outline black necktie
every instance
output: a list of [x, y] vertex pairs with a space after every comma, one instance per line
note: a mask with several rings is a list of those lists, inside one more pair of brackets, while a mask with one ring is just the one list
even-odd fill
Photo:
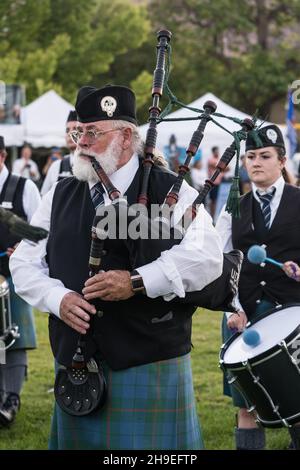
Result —
[[270, 227], [271, 211], [270, 204], [276, 190], [276, 188], [272, 188], [274, 189], [269, 193], [262, 195], [257, 191], [256, 192], [256, 193], [260, 200], [262, 204], [262, 211], [266, 228], [269, 229]]
[[99, 182], [90, 189], [91, 197], [95, 210], [102, 204], [104, 203], [104, 195], [103, 197], [104, 190], [103, 185]]

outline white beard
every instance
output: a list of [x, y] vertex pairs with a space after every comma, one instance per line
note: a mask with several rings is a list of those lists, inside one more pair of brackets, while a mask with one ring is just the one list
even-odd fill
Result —
[[99, 179], [92, 166], [90, 162], [80, 157], [81, 153], [94, 157], [98, 162], [108, 176], [115, 172], [117, 169], [120, 157], [122, 153], [122, 149], [116, 137], [109, 145], [105, 151], [99, 154], [85, 149], [77, 148], [74, 154], [73, 169], [73, 173], [76, 178], [81, 181], [86, 181], [94, 184], [98, 182]]

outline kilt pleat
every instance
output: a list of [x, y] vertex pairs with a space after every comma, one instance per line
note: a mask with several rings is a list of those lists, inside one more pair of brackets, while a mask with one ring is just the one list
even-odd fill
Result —
[[190, 354], [176, 358], [148, 364], [119, 371], [113, 371], [104, 363], [103, 368], [108, 384], [108, 397], [104, 408], [84, 417], [76, 417], [66, 414], [55, 404], [49, 445], [49, 449], [91, 449], [95, 450], [108, 449], [153, 450], [190, 449], [203, 449], [203, 442], [195, 405]]

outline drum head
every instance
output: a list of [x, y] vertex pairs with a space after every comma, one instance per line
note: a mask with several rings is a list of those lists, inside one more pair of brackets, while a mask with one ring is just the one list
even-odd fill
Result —
[[251, 323], [252, 324], [245, 329], [250, 330], [255, 330], [259, 333], [260, 341], [256, 346], [250, 346], [245, 343], [243, 339], [243, 334], [239, 333], [229, 340], [225, 346], [223, 358], [224, 364], [231, 365], [246, 361], [262, 354], [268, 351], [279, 343], [293, 333], [300, 324], [300, 305], [293, 304], [274, 309], [262, 315]]

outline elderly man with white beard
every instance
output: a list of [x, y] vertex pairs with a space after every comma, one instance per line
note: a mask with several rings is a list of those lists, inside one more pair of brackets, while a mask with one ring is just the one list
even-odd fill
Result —
[[[80, 332], [86, 338], [87, 360], [93, 355], [106, 378], [108, 390], [104, 406], [85, 416], [71, 416], [55, 405], [49, 449], [202, 449], [203, 445], [195, 404], [190, 360], [191, 338], [191, 318], [195, 308], [177, 301], [187, 292], [200, 290], [221, 275], [223, 259], [220, 240], [206, 211], [201, 207], [195, 220], [180, 242], [149, 263], [134, 270], [127, 250], [122, 240], [105, 240], [105, 254], [101, 261], [101, 272], [89, 278], [88, 260], [91, 241], [91, 228], [97, 206], [110, 204], [109, 197], [99, 181], [88, 156], [93, 156], [101, 165], [115, 186], [130, 204], [136, 203], [142, 176], [142, 146], [137, 127], [134, 92], [124, 86], [109, 86], [99, 89], [85, 86], [79, 90], [75, 107], [78, 115], [78, 126], [73, 135], [77, 148], [74, 156], [73, 177], [58, 182], [45, 196], [31, 223], [49, 229], [49, 238], [35, 246], [23, 241], [11, 258], [11, 268], [17, 293], [35, 307], [49, 314], [49, 330], [51, 346], [57, 365], [70, 366]], [[150, 173], [149, 194], [151, 204], [161, 204], [177, 176], [160, 166], [154, 165]], [[184, 181], [174, 216], [174, 224], [197, 196], [197, 192]], [[139, 288], [135, 287], [138, 278]]]

